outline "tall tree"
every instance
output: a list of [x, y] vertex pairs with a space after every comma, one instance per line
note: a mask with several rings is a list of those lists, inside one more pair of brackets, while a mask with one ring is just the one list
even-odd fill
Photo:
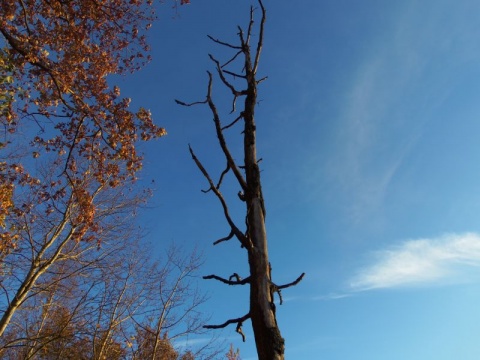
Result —
[[[91, 201], [97, 188], [116, 187], [124, 180], [135, 178], [135, 174], [141, 167], [141, 158], [136, 149], [138, 139], [147, 140], [164, 135], [165, 131], [153, 124], [150, 112], [142, 107], [134, 111], [130, 109], [130, 99], [121, 97], [119, 86], [109, 86], [108, 76], [134, 72], [148, 60], [148, 47], [144, 34], [154, 18], [151, 2], [119, 0], [26, 1], [6, 0], [0, 3], [0, 40], [5, 45], [1, 55], [2, 63], [8, 64], [9, 76], [0, 83], [1, 95], [9, 101], [2, 103], [0, 122], [3, 128], [1, 143], [1, 167], [0, 186], [23, 196], [1, 196], [0, 212], [13, 216], [33, 206], [22, 199], [25, 192], [39, 192], [41, 187], [48, 186], [49, 196], [60, 196], [65, 187], [70, 187], [74, 193], [74, 199], [85, 215], [84, 225], [76, 237], [96, 225], [90, 221], [97, 207]], [[58, 179], [54, 185], [47, 184], [36, 174], [37, 160], [43, 158], [55, 163]], [[2, 235], [3, 243], [15, 247], [15, 232], [6, 223]], [[98, 186], [84, 187], [86, 174], [92, 177]], [[28, 143], [21, 155], [18, 149]]]
[[[265, 220], [266, 213], [262, 191], [259, 164], [260, 160], [257, 156], [256, 138], [255, 108], [258, 101], [257, 97], [258, 85], [267, 78], [256, 78], [263, 45], [266, 13], [263, 3], [258, 1], [261, 17], [258, 29], [258, 39], [252, 51], [252, 34], [254, 26], [254, 8], [250, 8], [250, 20], [246, 31], [238, 27], [239, 44], [233, 44], [210, 37], [215, 43], [234, 51], [234, 56], [222, 63], [210, 54], [218, 75], [223, 84], [231, 93], [233, 97], [231, 114], [237, 113], [227, 125], [223, 124], [219, 111], [212, 97], [213, 75], [208, 71], [209, 79], [206, 100], [189, 103], [176, 100], [178, 104], [185, 106], [207, 104], [211, 111], [219, 144], [226, 161], [226, 166], [216, 184], [190, 146], [190, 152], [195, 163], [208, 182], [209, 188], [204, 192], [213, 192], [221, 204], [225, 218], [230, 228], [229, 235], [214, 242], [215, 245], [235, 237], [248, 254], [249, 275], [242, 280], [236, 272], [228, 279], [215, 275], [204, 276], [205, 279], [215, 279], [229, 285], [249, 285], [250, 289], [249, 311], [241, 317], [228, 320], [221, 325], [206, 325], [207, 328], [222, 328], [236, 323], [236, 330], [245, 339], [241, 326], [246, 319], [251, 319], [259, 360], [284, 360], [284, 340], [281, 335], [276, 319], [275, 292], [282, 304], [281, 290], [297, 284], [303, 278], [303, 274], [290, 284], [278, 285], [272, 280], [272, 269], [269, 261]], [[232, 173], [240, 188], [238, 198], [246, 204], [245, 229], [243, 232], [232, 218], [226, 201], [220, 189], [223, 179], [228, 173]], [[243, 146], [244, 164], [238, 165], [227, 144], [224, 132], [243, 121]], [[238, 98], [244, 98], [242, 110], [235, 109]], [[240, 72], [226, 69], [239, 63]], [[243, 88], [239, 88], [237, 84], [239, 79], [243, 82]]]
[[134, 72], [148, 60], [148, 47], [144, 34], [155, 17], [150, 1], [104, 0], [90, 0], [54, 1], [32, 0], [27, 1], [5, 0], [0, 3], [0, 123], [2, 127], [0, 142], [0, 252], [3, 269], [7, 271], [1, 280], [4, 299], [0, 313], [0, 337], [15, 313], [28, 298], [35, 295], [44, 275], [58, 262], [64, 262], [80, 253], [94, 250], [111, 230], [120, 213], [133, 212], [144, 195], [129, 197], [137, 171], [142, 167], [142, 157], [137, 151], [137, 141], [150, 139], [165, 135], [165, 130], [153, 124], [150, 112], [143, 108], [131, 110], [129, 98], [121, 98], [119, 86], [109, 86], [109, 76]]

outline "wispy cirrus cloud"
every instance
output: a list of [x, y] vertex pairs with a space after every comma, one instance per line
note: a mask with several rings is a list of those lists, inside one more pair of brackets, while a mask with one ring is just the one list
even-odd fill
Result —
[[437, 238], [410, 240], [404, 242], [397, 246], [374, 253], [374, 259], [372, 263], [359, 271], [351, 280], [349, 286], [351, 291], [363, 291], [375, 289], [404, 287], [424, 285], [447, 284], [458, 283], [480, 279], [480, 234], [472, 233], [448, 234]]
[[342, 92], [342, 107], [336, 120], [337, 128], [332, 132], [335, 143], [326, 172], [339, 190], [339, 196], [351, 222], [355, 224], [362, 224], [373, 216], [381, 217], [392, 187], [401, 177], [403, 171], [410, 165], [409, 159], [428, 134], [430, 125], [438, 121], [438, 113], [447, 99], [451, 96], [451, 87], [447, 86], [458, 77], [458, 69], [477, 57], [469, 46], [460, 47], [458, 43], [468, 34], [473, 33], [468, 22], [459, 20], [466, 14], [452, 10], [452, 17], [457, 25], [450, 31], [446, 30], [444, 11], [433, 9], [427, 18], [418, 11], [419, 6], [407, 1], [399, 9], [398, 16], [392, 19], [391, 26], [384, 29], [385, 33], [364, 44], [366, 51], [358, 56]]

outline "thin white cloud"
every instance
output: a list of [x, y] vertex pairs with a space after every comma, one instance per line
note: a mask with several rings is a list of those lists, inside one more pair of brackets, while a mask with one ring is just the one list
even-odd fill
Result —
[[350, 289], [354, 291], [362, 291], [374, 289], [389, 288], [464, 282], [479, 278], [480, 272], [480, 234], [472, 233], [450, 234], [438, 238], [410, 240], [404, 242], [398, 246], [375, 253], [374, 262], [360, 270], [350, 283]]
[[317, 296], [316, 296], [310, 299], [312, 300], [315, 301], [322, 301], [335, 300], [349, 297], [354, 296], [350, 293], [328, 293], [330, 294]]
[[[392, 18], [391, 27], [385, 27], [383, 35], [372, 38], [365, 46], [366, 51], [357, 57], [356, 67], [349, 75], [349, 81], [343, 90], [342, 108], [336, 123], [338, 127], [334, 134], [336, 146], [326, 172], [339, 188], [347, 215], [353, 224], [363, 224], [374, 215], [380, 219], [392, 185], [398, 178], [424, 133], [424, 126], [431, 121], [436, 121], [438, 109], [450, 93], [450, 87], [445, 85], [451, 82], [459, 73], [449, 66], [460, 66], [472, 58], [472, 50], [457, 46], [470, 31], [446, 30], [444, 8], [432, 10], [427, 20], [422, 14], [423, 5], [407, 0], [398, 9], [397, 16]], [[461, 14], [454, 11], [449, 15], [461, 25]], [[432, 68], [444, 69], [447, 65], [449, 71], [433, 72]]]

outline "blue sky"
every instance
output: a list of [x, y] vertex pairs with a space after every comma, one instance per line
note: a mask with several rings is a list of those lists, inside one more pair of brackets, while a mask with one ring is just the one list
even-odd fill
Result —
[[[257, 116], [258, 146], [267, 211], [267, 226], [274, 281], [286, 284], [305, 271], [307, 275], [301, 284], [284, 292], [285, 303], [277, 310], [279, 325], [286, 342], [286, 359], [358, 360], [479, 359], [480, 299], [480, 3], [472, 0], [376, 1], [330, 0], [293, 2], [264, 0], [267, 8], [266, 38], [259, 73], [270, 77], [260, 88]], [[150, 32], [153, 62], [138, 74], [121, 80], [122, 94], [133, 97], [133, 105], [150, 108], [158, 124], [167, 127], [168, 136], [145, 147], [144, 183], [153, 182], [157, 191], [149, 209], [141, 216], [158, 253], [172, 240], [188, 249], [196, 247], [205, 253], [206, 261], [201, 273], [227, 277], [234, 272], [246, 274], [246, 255], [235, 242], [212, 247], [213, 241], [229, 233], [216, 199], [199, 191], [207, 185], [187, 153], [189, 142], [212, 174], [219, 174], [225, 165], [219, 152], [210, 115], [205, 107], [183, 108], [174, 104], [175, 97], [187, 101], [202, 100], [206, 92], [206, 69], [214, 69], [206, 54], [212, 53], [225, 60], [229, 54], [206, 38], [207, 33], [228, 41], [235, 41], [236, 25], [246, 25], [250, 1], [192, 0], [192, 5], [180, 7], [177, 18], [167, 4], [159, 7], [159, 20]], [[200, 285], [212, 296], [205, 309], [212, 314], [212, 324], [247, 313], [247, 290], [223, 286], [219, 283], [204, 281]], [[256, 358], [250, 325], [245, 323], [246, 343], [230, 327], [223, 334], [240, 349], [243, 360]], [[238, 189], [232, 181], [224, 189], [237, 223], [243, 224], [243, 204], [235, 200]], [[226, 110], [231, 104], [216, 81], [215, 98]], [[239, 129], [229, 133], [232, 150], [240, 155]]]

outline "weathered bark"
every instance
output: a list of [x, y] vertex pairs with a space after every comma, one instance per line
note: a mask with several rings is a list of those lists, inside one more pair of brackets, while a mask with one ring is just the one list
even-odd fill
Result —
[[248, 226], [247, 233], [252, 245], [248, 252], [249, 265], [251, 282], [250, 287], [250, 313], [259, 359], [280, 360], [284, 358], [284, 340], [281, 335], [276, 319], [268, 252], [267, 236], [265, 224], [265, 208], [261, 185], [260, 172], [256, 152], [256, 129], [254, 113], [257, 100], [257, 82], [250, 58], [249, 50], [245, 57], [245, 71], [248, 85], [244, 111], [244, 136], [245, 170], [247, 186], [245, 197], [247, 209], [247, 222]]
[[[263, 36], [266, 13], [262, 1], [258, 0], [262, 12], [256, 51], [252, 54], [250, 43], [253, 24], [253, 8], [251, 8], [249, 26], [246, 34], [239, 28], [240, 45], [233, 45], [208, 36], [216, 43], [238, 51], [224, 66], [210, 54], [211, 60], [215, 63], [217, 72], [223, 84], [231, 91], [233, 96], [232, 113], [236, 111], [236, 101], [238, 97], [245, 97], [243, 110], [230, 124], [222, 127], [219, 114], [212, 98], [212, 76], [209, 71], [209, 82], [206, 100], [187, 104], [177, 100], [178, 104], [185, 106], [207, 104], [212, 112], [218, 140], [227, 163], [226, 169], [221, 173], [220, 179], [216, 185], [190, 146], [192, 158], [209, 183], [210, 188], [204, 192], [212, 191], [220, 201], [228, 224], [231, 230], [229, 235], [214, 242], [215, 245], [221, 242], [236, 238], [248, 253], [249, 269], [250, 275], [242, 281], [236, 272], [228, 280], [215, 275], [204, 276], [204, 279], [215, 279], [229, 285], [250, 285], [250, 301], [249, 312], [242, 317], [228, 320], [224, 324], [204, 326], [212, 329], [223, 328], [231, 324], [237, 324], [236, 331], [240, 333], [245, 341], [242, 327], [244, 320], [251, 319], [259, 360], [283, 360], [285, 345], [276, 318], [274, 298], [275, 291], [282, 302], [280, 290], [295, 285], [303, 278], [304, 273], [292, 283], [278, 286], [272, 280], [268, 252], [267, 235], [265, 223], [265, 206], [261, 186], [259, 163], [256, 152], [256, 138], [255, 107], [257, 103], [257, 85], [266, 78], [257, 80], [256, 76], [263, 43]], [[238, 196], [246, 205], [246, 230], [242, 233], [230, 217], [227, 204], [220, 190], [223, 177], [231, 170], [241, 189]], [[237, 166], [225, 140], [223, 131], [233, 126], [242, 118], [244, 123], [243, 135], [244, 139], [244, 166]], [[243, 54], [242, 73], [240, 74], [229, 71], [223, 68], [235, 61], [239, 56]], [[226, 75], [245, 80], [246, 89], [238, 90], [226, 79]], [[243, 175], [241, 169], [245, 170]]]

